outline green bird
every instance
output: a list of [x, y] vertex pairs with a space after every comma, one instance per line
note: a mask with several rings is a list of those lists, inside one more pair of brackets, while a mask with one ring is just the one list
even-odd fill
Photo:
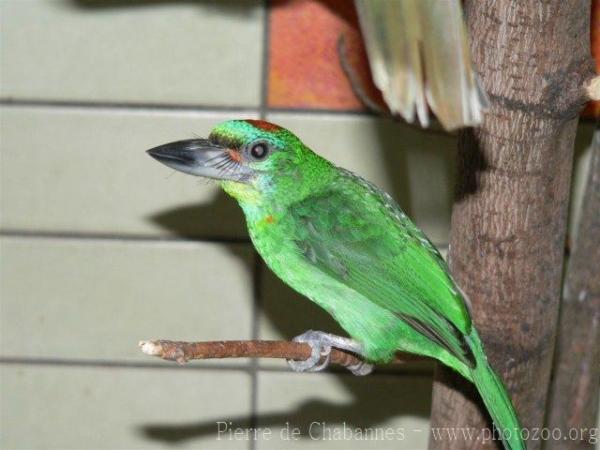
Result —
[[[372, 363], [389, 362], [398, 350], [435, 358], [450, 367], [475, 384], [507, 448], [511, 450], [525, 449], [518, 418], [503, 383], [488, 362], [481, 340], [472, 322], [466, 297], [453, 280], [443, 258], [424, 234], [406, 215], [390, 196], [369, 182], [317, 155], [290, 131], [271, 123], [257, 120], [231, 120], [215, 126], [208, 138], [179, 141], [156, 147], [148, 151], [152, 157], [172, 168], [190, 174], [218, 180], [223, 189], [238, 201], [245, 215], [250, 236], [255, 247], [271, 270], [287, 284], [326, 310], [352, 338], [347, 338], [311, 330], [294, 339], [310, 344], [313, 355], [306, 361], [288, 361], [295, 371], [315, 371], [325, 368], [332, 347], [350, 350]], [[371, 367], [366, 364], [350, 368], [357, 374], [367, 374]]]

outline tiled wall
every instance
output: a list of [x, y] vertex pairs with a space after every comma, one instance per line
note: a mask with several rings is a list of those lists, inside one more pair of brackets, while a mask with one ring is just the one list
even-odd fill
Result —
[[[289, 289], [266, 270], [249, 243], [240, 210], [211, 183], [170, 171], [146, 156], [143, 150], [168, 141], [206, 135], [214, 124], [230, 118], [265, 118], [291, 128], [318, 152], [388, 189], [443, 250], [447, 243], [456, 138], [422, 131], [367, 114], [341, 71], [335, 45], [341, 32], [346, 36], [350, 61], [365, 80], [367, 72], [350, 1], [274, 1], [268, 14], [260, 1], [62, 0], [1, 0], [0, 206], [1, 248], [0, 447], [4, 449], [85, 448], [121, 449], [172, 448], [425, 448], [431, 384], [430, 364], [410, 365], [359, 379], [345, 373], [291, 374], [282, 361], [217, 361], [193, 363], [183, 368], [141, 355], [137, 340], [151, 338], [198, 340], [268, 338], [289, 338], [310, 328], [340, 331], [328, 316]], [[312, 420], [334, 426], [405, 428], [404, 441], [314, 440], [306, 434]], [[217, 439], [217, 421], [231, 421], [236, 427], [269, 427], [271, 439]], [[301, 439], [281, 441], [288, 425], [302, 428]], [[591, 126], [583, 128], [578, 146], [584, 149], [591, 137]]]

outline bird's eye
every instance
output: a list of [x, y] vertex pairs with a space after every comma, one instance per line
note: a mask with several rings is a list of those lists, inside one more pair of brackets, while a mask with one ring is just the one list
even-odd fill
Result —
[[261, 160], [265, 158], [268, 154], [269, 153], [269, 149], [266, 143], [262, 142], [254, 144], [253, 144], [250, 149], [250, 155], [256, 160]]

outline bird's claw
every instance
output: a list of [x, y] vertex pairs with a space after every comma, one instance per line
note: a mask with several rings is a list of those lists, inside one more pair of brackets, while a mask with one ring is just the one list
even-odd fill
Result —
[[309, 330], [301, 335], [297, 336], [292, 340], [295, 342], [301, 342], [309, 344], [311, 348], [311, 356], [307, 359], [303, 361], [291, 360], [287, 360], [289, 366], [296, 372], [316, 372], [324, 370], [330, 364], [331, 345], [327, 343], [323, 337], [324, 333]]
[[353, 374], [357, 376], [364, 376], [370, 374], [373, 370], [374, 366], [371, 364], [367, 363], [363, 361], [361, 361], [356, 364], [345, 367]]
[[[321, 371], [328, 367], [331, 357], [331, 351], [334, 347], [350, 351], [359, 354], [361, 349], [360, 344], [350, 339], [318, 331], [308, 330], [308, 331], [294, 338], [293, 341], [307, 343], [311, 348], [311, 356], [303, 361], [287, 360], [289, 366], [296, 372], [316, 372]], [[372, 371], [373, 366], [362, 361], [346, 368], [356, 375], [367, 375]]]

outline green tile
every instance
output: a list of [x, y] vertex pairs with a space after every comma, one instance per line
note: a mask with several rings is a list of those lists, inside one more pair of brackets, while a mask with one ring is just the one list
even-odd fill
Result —
[[[316, 374], [285, 374], [269, 372], [260, 372], [258, 380], [258, 409], [257, 426], [271, 429], [270, 439], [263, 438], [258, 441], [257, 449], [351, 449], [409, 449], [426, 448], [429, 430], [428, 419], [430, 413], [431, 377], [391, 376], [378, 376], [356, 377], [348, 375]], [[362, 439], [358, 437], [357, 428], [362, 430]], [[344, 438], [344, 425], [348, 431]]]
[[183, 242], [123, 242], [115, 240], [35, 239], [5, 237], [0, 239], [0, 262], [1, 356], [118, 360], [156, 362], [160, 360], [142, 354], [137, 345], [138, 341], [146, 339], [203, 340], [251, 339], [252, 295], [252, 255], [249, 246]]
[[318, 114], [272, 113], [267, 117], [272, 121], [292, 130], [313, 150], [337, 164], [353, 171], [379, 186], [393, 196], [408, 214], [426, 233], [436, 243], [447, 243], [448, 238], [454, 178], [456, 146], [456, 137], [419, 130], [414, 127], [384, 119], [365, 116]]
[[85, 0], [28, 0], [3, 0], [0, 26], [3, 48], [0, 62], [2, 83], [0, 95], [5, 98], [55, 100], [249, 106], [259, 106], [263, 21], [262, 3], [258, 0], [238, 1], [168, 2]]
[[0, 179], [1, 228], [32, 231], [183, 236], [199, 236], [238, 237], [247, 235], [243, 216], [237, 204], [223, 193], [215, 183], [173, 171], [147, 156], [144, 150], [171, 141], [208, 135], [212, 127], [222, 121], [238, 117], [253, 117], [248, 113], [179, 113], [148, 111], [129, 111], [117, 109], [41, 108], [4, 107], [0, 109], [1, 158]]
[[106, 368], [95, 368], [0, 365], [2, 380], [0, 391], [2, 399], [0, 406], [0, 447], [13, 450], [76, 449], [103, 450], [173, 448], [248, 449], [248, 441], [218, 440], [217, 421], [234, 421], [242, 423], [250, 417], [250, 376], [240, 372]]

